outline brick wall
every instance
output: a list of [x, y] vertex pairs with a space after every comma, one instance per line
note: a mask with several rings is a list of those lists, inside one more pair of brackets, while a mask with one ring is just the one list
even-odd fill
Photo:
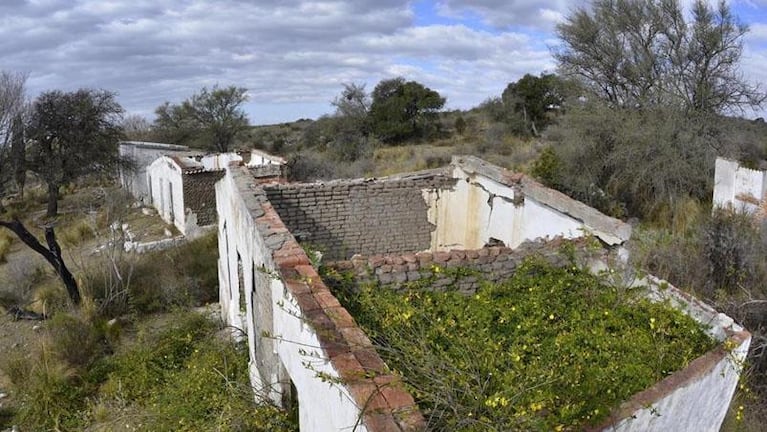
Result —
[[440, 252], [422, 252], [398, 255], [377, 255], [367, 256], [357, 255], [348, 260], [332, 262], [327, 265], [340, 271], [353, 271], [358, 282], [374, 281], [398, 288], [409, 282], [429, 280], [430, 289], [455, 289], [467, 294], [474, 294], [480, 285], [479, 277], [471, 274], [459, 274], [450, 270], [459, 268], [473, 270], [480, 274], [483, 281], [498, 282], [510, 278], [521, 263], [528, 257], [537, 256], [556, 266], [569, 265], [570, 257], [561, 250], [565, 243], [574, 246], [575, 258], [580, 263], [603, 255], [605, 251], [593, 250], [584, 239], [570, 240], [560, 240], [526, 242], [514, 249], [494, 246], [475, 250], [456, 250]]
[[197, 215], [197, 226], [204, 226], [215, 224], [217, 220], [215, 189], [215, 183], [225, 175], [223, 170], [183, 174], [183, 194], [184, 206]]
[[431, 244], [431, 233], [435, 228], [427, 219], [427, 205], [422, 195], [423, 190], [445, 189], [453, 187], [456, 180], [448, 176], [436, 174], [414, 178], [340, 181], [324, 184], [279, 185], [265, 187], [268, 198], [290, 231], [301, 243], [313, 245], [322, 251], [327, 259], [345, 259], [356, 253], [378, 254], [412, 252], [429, 249]]

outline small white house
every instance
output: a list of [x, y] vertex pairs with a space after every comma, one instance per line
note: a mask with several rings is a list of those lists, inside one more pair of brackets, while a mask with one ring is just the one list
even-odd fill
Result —
[[181, 233], [187, 236], [195, 236], [201, 227], [212, 225], [216, 223], [214, 184], [223, 176], [224, 170], [206, 170], [203, 164], [189, 157], [179, 156], [160, 156], [147, 169], [147, 181], [151, 203], [157, 210], [162, 219], [178, 228]]

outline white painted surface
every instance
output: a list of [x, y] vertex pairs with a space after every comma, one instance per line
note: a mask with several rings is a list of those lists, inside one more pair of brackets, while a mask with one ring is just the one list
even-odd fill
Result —
[[753, 201], [763, 201], [765, 196], [765, 183], [767, 179], [765, 172], [741, 167], [737, 162], [718, 157], [715, 164], [715, 178], [713, 202], [715, 207], [730, 208], [738, 211], [755, 212], [758, 208]]
[[182, 173], [181, 169], [174, 160], [166, 156], [161, 156], [154, 161], [147, 169], [147, 181], [151, 195], [151, 203], [157, 210], [161, 218], [168, 223], [175, 225], [183, 235], [186, 231], [184, 202], [183, 197], [183, 190]]
[[128, 191], [139, 201], [147, 205], [150, 203], [149, 188], [147, 181], [146, 171], [148, 166], [156, 159], [161, 156], [171, 154], [178, 154], [188, 151], [189, 147], [169, 144], [132, 141], [119, 142], [119, 153], [120, 157], [130, 159], [135, 165], [135, 170], [131, 171], [121, 169], [120, 178], [122, 187]]
[[452, 175], [459, 179], [454, 191], [425, 192], [424, 197], [429, 207], [428, 220], [437, 226], [432, 235], [432, 250], [467, 249], [481, 248], [493, 238], [502, 241], [509, 247], [515, 248], [525, 241], [541, 238], [561, 236], [567, 238], [575, 238], [581, 236], [590, 229], [579, 221], [538, 202], [530, 197], [526, 197], [515, 204], [515, 189], [480, 175], [470, 176], [459, 167], [455, 167]]
[[215, 170], [226, 169], [231, 162], [237, 161], [239, 162], [243, 160], [242, 157], [232, 152], [227, 153], [221, 153], [209, 154], [202, 157], [200, 161], [206, 171]]
[[[220, 300], [223, 320], [228, 324], [246, 331], [250, 357], [251, 382], [255, 388], [264, 388], [279, 379], [277, 370], [257, 370], [259, 361], [256, 357], [256, 346], [262, 343], [265, 331], [275, 343], [274, 351], [297, 390], [299, 406], [300, 431], [366, 431], [366, 427], [357, 424], [361, 409], [355, 404], [347, 390], [340, 384], [327, 382], [316, 376], [318, 371], [335, 380], [339, 378], [338, 374], [322, 354], [316, 332], [303, 320], [295, 301], [285, 287], [282, 281], [272, 276], [277, 274], [269, 249], [255, 227], [255, 223], [248, 207], [255, 203], [244, 200], [229, 171], [223, 179], [216, 183], [216, 199], [219, 218], [219, 274]], [[272, 297], [272, 323], [265, 323], [261, 321], [263, 311], [258, 311], [253, 301], [254, 290], [270, 289]], [[243, 263], [244, 289], [247, 307], [244, 324], [239, 310], [240, 300], [239, 277], [237, 271], [237, 254]], [[256, 275], [270, 275], [264, 284], [262, 280], [253, 282], [252, 273], [255, 267]], [[273, 390], [268, 396], [279, 404], [281, 395]]]
[[266, 153], [256, 149], [251, 149], [251, 156], [250, 160], [246, 166], [251, 167], [262, 165], [283, 165], [287, 162], [284, 158]]
[[743, 360], [747, 353], [750, 342], [749, 338], [717, 364], [709, 373], [702, 376], [696, 381], [680, 388], [648, 407], [634, 412], [633, 416], [604, 431], [614, 432], [664, 432], [668, 431], [687, 432], [714, 432], [719, 431], [738, 383]]
[[274, 331], [278, 338], [277, 348], [279, 356], [282, 360], [298, 392], [300, 431], [348, 431], [353, 430], [363, 432], [367, 430], [358, 420], [361, 412], [346, 388], [339, 384], [326, 382], [316, 377], [318, 373], [338, 379], [339, 375], [328, 361], [324, 357], [315, 331], [303, 320], [295, 301], [279, 281], [275, 279], [272, 283], [273, 298], [281, 300], [281, 306], [275, 309], [274, 322]]

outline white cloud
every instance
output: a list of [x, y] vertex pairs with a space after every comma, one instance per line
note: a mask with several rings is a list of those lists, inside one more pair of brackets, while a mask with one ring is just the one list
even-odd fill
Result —
[[[556, 43], [550, 30], [567, 13], [572, 3], [558, 0], [520, 1], [480, 0], [446, 0], [434, 7], [459, 17], [454, 23], [415, 26], [415, 17], [409, 0], [258, 0], [3, 0], [0, 4], [0, 56], [3, 69], [30, 72], [29, 86], [33, 94], [53, 88], [69, 90], [81, 87], [103, 88], [119, 92], [119, 101], [130, 111], [150, 114], [163, 101], [179, 102], [207, 84], [237, 85], [249, 88], [251, 122], [258, 123], [317, 116], [330, 110], [329, 102], [339, 92], [343, 82], [367, 82], [370, 91], [380, 79], [401, 75], [419, 81], [445, 94], [451, 107], [468, 108], [491, 96], [499, 95], [507, 83], [527, 74], [553, 70], [555, 65], [546, 47]], [[749, 41], [764, 40], [764, 23], [753, 25]], [[746, 73], [758, 73], [766, 68], [753, 62]], [[476, 29], [476, 16], [486, 25]], [[459, 18], [472, 13], [475, 21]]]

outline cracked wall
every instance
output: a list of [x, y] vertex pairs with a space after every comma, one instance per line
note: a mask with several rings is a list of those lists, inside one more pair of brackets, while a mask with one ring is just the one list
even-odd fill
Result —
[[560, 193], [544, 187], [526, 176], [509, 172], [473, 157], [454, 157], [452, 164], [452, 176], [457, 179], [456, 187], [451, 190], [425, 191], [424, 198], [429, 205], [428, 220], [437, 227], [432, 233], [431, 249], [436, 251], [455, 249], [477, 249], [487, 245], [501, 244], [514, 249], [526, 241], [552, 237], [577, 238], [589, 233], [610, 245], [620, 245], [630, 237], [631, 227], [622, 222], [608, 217], [587, 206]]

